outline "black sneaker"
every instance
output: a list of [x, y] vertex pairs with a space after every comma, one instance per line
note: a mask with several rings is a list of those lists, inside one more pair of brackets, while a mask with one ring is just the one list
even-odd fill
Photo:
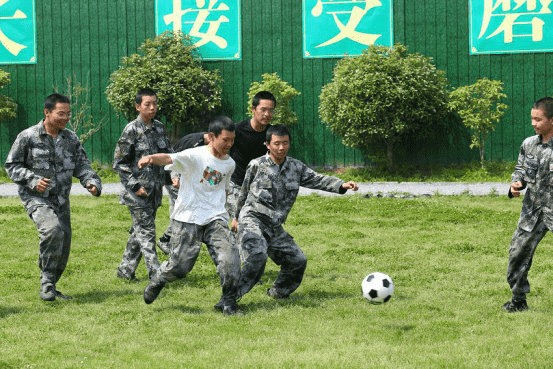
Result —
[[528, 306], [526, 300], [522, 300], [518, 301], [510, 300], [503, 305], [502, 308], [503, 309], [510, 313], [513, 313], [519, 311], [523, 311], [528, 310]]
[[214, 305], [214, 309], [218, 310], [222, 312], [223, 312], [224, 306], [224, 300], [222, 296], [218, 303]]
[[56, 289], [55, 292], [55, 296], [56, 298], [60, 298], [64, 300], [71, 300], [72, 298], [71, 296], [65, 295]]
[[134, 282], [138, 282], [138, 279], [136, 278], [134, 273], [130, 274], [129, 274], [125, 271], [124, 271], [119, 268], [117, 270], [117, 278], [118, 278]]
[[160, 292], [164, 287], [165, 283], [159, 282], [155, 283], [151, 279], [144, 291], [144, 300], [146, 304], [151, 304], [158, 296]]
[[228, 305], [223, 306], [222, 313], [225, 315], [241, 315], [239, 312], [239, 308], [237, 304], [236, 303], [232, 303]]
[[52, 284], [48, 284], [41, 285], [40, 294], [40, 298], [45, 301], [54, 301], [56, 297], [56, 293], [55, 286]]
[[267, 295], [270, 297], [277, 299], [288, 299], [291, 297], [288, 295], [284, 295], [278, 292], [278, 291], [274, 286], [268, 289], [267, 290]]
[[169, 242], [170, 241], [164, 241], [160, 238], [157, 244], [157, 245], [162, 252], [167, 255], [170, 253]]

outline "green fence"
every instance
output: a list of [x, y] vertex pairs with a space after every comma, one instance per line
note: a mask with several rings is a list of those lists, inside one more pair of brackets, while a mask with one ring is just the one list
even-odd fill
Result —
[[[118, 68], [122, 57], [134, 53], [145, 38], [155, 36], [155, 0], [96, 0], [80, 1], [58, 0], [36, 0], [38, 64], [0, 66], [11, 74], [12, 82], [0, 92], [13, 98], [19, 105], [17, 118], [0, 124], [0, 158], [3, 163], [16, 135], [22, 130], [42, 119], [42, 100], [53, 91], [53, 85], [63, 91], [66, 78], [76, 76], [78, 81], [91, 87], [91, 103], [95, 118], [106, 117], [109, 123], [84, 145], [91, 158], [106, 163], [111, 162], [116, 141], [127, 121], [117, 116], [106, 100], [104, 93], [110, 74]], [[206, 68], [219, 70], [224, 80], [222, 113], [229, 115], [236, 121], [246, 118], [247, 92], [252, 81], [260, 81], [263, 73], [276, 73], [301, 93], [292, 106], [300, 120], [292, 130], [292, 148], [291, 155], [312, 165], [362, 165], [367, 162], [362, 153], [345, 147], [320, 121], [318, 114], [319, 96], [322, 86], [331, 81], [333, 67], [338, 59], [303, 59], [302, 54], [302, 6], [300, 0], [242, 0], [242, 61], [206, 62]], [[553, 87], [553, 54], [469, 55], [468, 0], [394, 0], [394, 41], [407, 45], [411, 52], [417, 52], [433, 58], [438, 68], [446, 71], [446, 76], [453, 86], [470, 84], [483, 77], [504, 81], [510, 109], [489, 139], [487, 159], [515, 161], [522, 138], [533, 134], [529, 117], [531, 105], [537, 98], [551, 94]], [[434, 162], [447, 163], [469, 161], [477, 158], [477, 150], [469, 150], [467, 132], [460, 131], [430, 142], [413, 142], [403, 148], [400, 158], [413, 162]]]

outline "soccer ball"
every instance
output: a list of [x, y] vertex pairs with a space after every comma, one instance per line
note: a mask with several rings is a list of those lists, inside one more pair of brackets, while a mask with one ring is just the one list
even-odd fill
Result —
[[362, 293], [365, 298], [372, 304], [382, 304], [389, 301], [393, 295], [394, 289], [394, 284], [391, 278], [387, 275], [383, 273], [378, 272], [374, 272], [366, 276], [363, 280], [361, 284]]

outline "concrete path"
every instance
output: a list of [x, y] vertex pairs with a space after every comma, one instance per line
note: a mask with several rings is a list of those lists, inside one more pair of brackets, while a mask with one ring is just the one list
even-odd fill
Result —
[[[509, 187], [509, 183], [466, 183], [444, 182], [434, 182], [430, 183], [420, 182], [373, 182], [369, 183], [359, 183], [359, 189], [357, 193], [364, 194], [371, 193], [372, 195], [383, 194], [408, 194], [416, 196], [425, 195], [450, 195], [469, 194], [479, 196], [495, 193], [502, 195], [506, 195]], [[17, 185], [11, 183], [9, 184], [0, 184], [0, 197], [11, 196], [18, 196], [17, 189]], [[118, 194], [121, 189], [120, 183], [104, 184], [103, 194]], [[321, 195], [336, 195], [327, 192], [312, 190], [302, 187], [300, 187], [299, 195], [308, 195], [312, 193], [317, 193]], [[88, 191], [82, 187], [78, 182], [72, 186], [72, 195], [88, 194]], [[354, 192], [348, 190], [347, 194], [353, 194]]]

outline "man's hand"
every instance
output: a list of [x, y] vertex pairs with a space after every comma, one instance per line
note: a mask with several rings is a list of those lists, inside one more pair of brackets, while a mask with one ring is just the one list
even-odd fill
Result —
[[341, 186], [345, 189], [350, 189], [357, 192], [358, 188], [357, 184], [354, 181], [350, 181], [345, 183]]
[[96, 196], [98, 192], [98, 190], [96, 186], [92, 185], [89, 185], [86, 187], [89, 192], [94, 196]]
[[137, 164], [139, 168], [143, 168], [145, 166], [152, 164], [153, 160], [152, 160], [151, 156], [144, 156], [139, 160], [138, 164]]
[[179, 188], [180, 184], [179, 178], [172, 178], [172, 186], [175, 188]]
[[147, 196], [147, 192], [146, 192], [145, 188], [142, 187], [137, 191], [134, 193], [138, 196], [144, 197]]
[[521, 181], [516, 181], [518, 182], [513, 183], [510, 185], [511, 193], [513, 197], [518, 197], [520, 196], [520, 192], [519, 189], [522, 188], [523, 185]]
[[238, 224], [237, 219], [233, 219], [231, 223], [231, 227], [232, 231], [237, 232], [237, 226]]
[[50, 181], [51, 180], [47, 178], [44, 178], [40, 179], [36, 187], [36, 191], [39, 193], [43, 193], [48, 189]]

